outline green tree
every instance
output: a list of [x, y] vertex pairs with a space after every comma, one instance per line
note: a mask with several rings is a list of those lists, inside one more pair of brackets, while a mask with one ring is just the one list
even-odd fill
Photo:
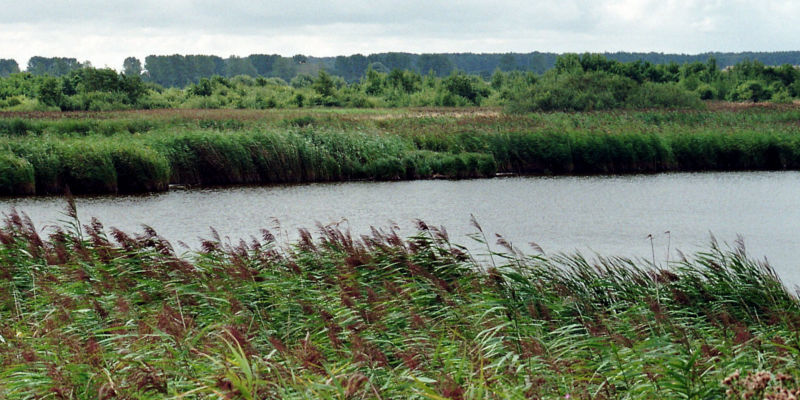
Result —
[[315, 91], [319, 94], [324, 97], [332, 97], [335, 91], [335, 85], [333, 80], [331, 76], [324, 70], [320, 70], [317, 79], [315, 79], [312, 86]]
[[11, 74], [20, 72], [19, 67], [16, 61], [12, 59], [0, 59], [0, 77], [6, 77]]
[[572, 53], [568, 53], [557, 57], [555, 65], [555, 69], [558, 74], [569, 73], [583, 72], [583, 68], [580, 57], [576, 54]]
[[289, 85], [296, 89], [310, 87], [314, 84], [314, 77], [304, 73], [300, 73], [290, 80]]
[[374, 96], [380, 95], [383, 91], [384, 75], [377, 71], [371, 68], [368, 68], [364, 77], [363, 81], [363, 85], [367, 94]]
[[407, 93], [412, 93], [418, 91], [421, 84], [421, 76], [411, 71], [405, 70], [393, 69], [389, 74], [385, 81], [391, 86], [400, 89]]
[[81, 69], [81, 81], [79, 85], [79, 90], [82, 92], [113, 92], [118, 91], [121, 89], [119, 77], [115, 71], [109, 68], [100, 69], [90, 68]]
[[437, 76], [441, 77], [446, 75], [453, 71], [454, 67], [453, 63], [447, 55], [441, 54], [421, 54], [417, 61], [417, 69], [422, 73], [427, 73], [431, 71]]
[[244, 75], [254, 77], [259, 75], [256, 69], [248, 58], [243, 58], [231, 55], [225, 62], [225, 75], [229, 77], [233, 77], [239, 75]]
[[765, 87], [762, 82], [755, 80], [748, 80], [738, 85], [735, 90], [731, 94], [731, 100], [738, 101], [748, 101], [757, 102], [770, 99], [772, 94]]
[[516, 57], [510, 53], [506, 53], [500, 57], [498, 68], [503, 71], [509, 71], [517, 69], [517, 64]]
[[199, 82], [190, 86], [188, 90], [189, 94], [196, 96], [200, 96], [205, 97], [210, 96], [213, 92], [213, 84], [209, 79], [205, 78], [201, 78]]
[[488, 88], [474, 76], [470, 76], [460, 72], [453, 72], [450, 76], [443, 80], [443, 85], [447, 91], [454, 95], [462, 97], [468, 100], [475, 105], [480, 105], [480, 98], [488, 96], [489, 92]]
[[142, 65], [139, 59], [132, 57], [127, 57], [123, 63], [123, 73], [127, 76], [140, 76], [142, 73]]
[[68, 74], [70, 71], [79, 69], [83, 66], [74, 58], [52, 57], [51, 58], [38, 56], [35, 56], [30, 58], [28, 62], [27, 71], [35, 75], [47, 75], [59, 77]]
[[42, 103], [49, 106], [61, 106], [64, 97], [61, 89], [60, 80], [54, 77], [48, 77], [41, 78], [37, 92], [37, 99]]

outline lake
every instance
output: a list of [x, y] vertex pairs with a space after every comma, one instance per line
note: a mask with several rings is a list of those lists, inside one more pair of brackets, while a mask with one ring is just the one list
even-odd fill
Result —
[[[92, 215], [106, 224], [127, 231], [141, 231], [141, 224], [147, 224], [175, 244], [180, 240], [193, 250], [199, 246], [199, 237], [210, 238], [210, 226], [233, 241], [260, 235], [260, 228], [271, 229], [285, 240], [295, 239], [300, 226], [314, 231], [317, 224], [337, 223], [357, 234], [368, 234], [371, 226], [386, 227], [397, 223], [403, 236], [414, 235], [414, 219], [446, 227], [453, 242], [466, 245], [476, 253], [486, 251], [466, 235], [477, 231], [469, 222], [473, 214], [487, 234], [499, 233], [525, 252], [535, 253], [528, 243], [534, 241], [549, 254], [580, 251], [586, 256], [603, 255], [651, 259], [653, 248], [657, 262], [676, 258], [678, 249], [688, 254], [708, 249], [712, 233], [721, 242], [733, 243], [738, 234], [743, 235], [750, 256], [761, 259], [767, 258], [790, 287], [800, 284], [797, 257], [800, 253], [800, 172], [781, 172], [670, 173], [657, 175], [522, 177], [451, 181], [437, 180], [390, 182], [358, 182], [246, 187], [206, 188], [141, 195], [103, 196], [79, 196], [76, 200], [81, 222], [87, 223]], [[0, 199], [5, 212], [14, 207], [27, 213], [40, 229], [64, 219], [65, 200], [61, 196]], [[652, 249], [648, 235], [653, 235]]]

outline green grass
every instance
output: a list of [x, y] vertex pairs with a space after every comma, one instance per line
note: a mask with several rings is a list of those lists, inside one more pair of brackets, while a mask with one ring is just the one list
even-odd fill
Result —
[[[2, 165], [10, 180], [0, 189], [5, 194], [60, 193], [68, 186], [74, 192], [133, 192], [166, 190], [168, 184], [215, 185], [322, 181], [492, 177], [496, 172], [528, 174], [580, 174], [647, 173], [669, 171], [800, 170], [800, 108], [792, 105], [750, 106], [711, 103], [706, 111], [621, 111], [508, 115], [491, 108], [456, 109], [356, 110], [330, 110], [326, 109], [257, 111], [213, 110], [169, 110], [73, 114], [12, 114], [0, 119], [0, 149], [8, 155]], [[33, 167], [33, 186], [27, 179]]]
[[[6, 399], [52, 398], [215, 399], [312, 398], [316, 399], [569, 398], [615, 399], [620, 398], [767, 398], [783, 390], [796, 391], [800, 357], [800, 303], [786, 291], [770, 267], [747, 258], [742, 247], [726, 250], [712, 243], [708, 251], [661, 269], [644, 262], [614, 258], [586, 259], [578, 255], [525, 255], [499, 238], [487, 261], [478, 263], [461, 247], [448, 241], [446, 232], [418, 222], [419, 234], [404, 240], [391, 230], [377, 230], [359, 240], [333, 227], [320, 227], [316, 238], [304, 230], [295, 244], [280, 244], [266, 229], [260, 239], [230, 243], [213, 235], [195, 252], [178, 256], [167, 242], [149, 228], [138, 234], [127, 234], [92, 221], [81, 229], [73, 205], [60, 229], [43, 239], [24, 215], [9, 214], [0, 233], [0, 397]], [[477, 240], [485, 241], [476, 222]]]

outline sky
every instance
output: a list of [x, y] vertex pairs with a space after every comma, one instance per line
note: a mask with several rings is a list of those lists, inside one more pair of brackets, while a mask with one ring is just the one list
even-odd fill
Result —
[[131, 55], [143, 61], [148, 54], [211, 54], [221, 56], [259, 54], [330, 56], [396, 51], [418, 53], [449, 52], [499, 53], [512, 52], [603, 52], [607, 51], [656, 52], [695, 54], [710, 51], [772, 51], [799, 50], [800, 24], [800, 1], [792, 0], [527, 0], [471, 0], [449, 1], [425, 0], [295, 0], [259, 1], [237, 0], [216, 1], [204, 0], [0, 0], [0, 58], [14, 58], [23, 70], [32, 55], [72, 57], [95, 66], [120, 69], [124, 59]]

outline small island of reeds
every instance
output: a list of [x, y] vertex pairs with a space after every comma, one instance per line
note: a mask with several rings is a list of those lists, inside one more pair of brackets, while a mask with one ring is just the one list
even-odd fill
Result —
[[150, 110], [106, 112], [49, 112], [0, 114], [0, 195], [61, 194], [69, 187], [73, 193], [124, 193], [168, 190], [169, 185], [222, 185], [338, 181], [492, 177], [498, 174], [617, 174], [680, 171], [800, 170], [800, 107], [790, 104], [709, 103], [704, 110], [621, 110], [509, 114], [496, 107], [458, 108], [239, 110]]

